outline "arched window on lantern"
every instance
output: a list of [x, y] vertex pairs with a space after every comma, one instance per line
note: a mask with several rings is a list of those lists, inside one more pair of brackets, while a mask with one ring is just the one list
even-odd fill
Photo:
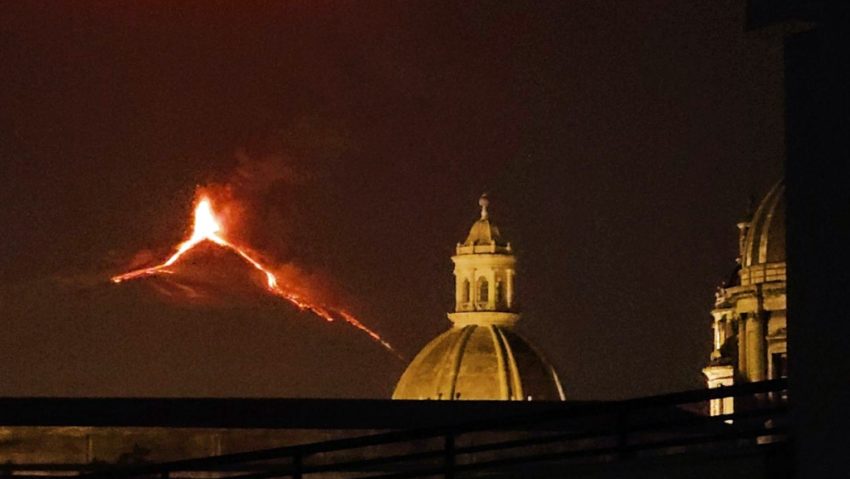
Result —
[[477, 288], [478, 292], [478, 296], [477, 300], [481, 303], [487, 303], [489, 300], [489, 285], [487, 280], [482, 276], [478, 281]]
[[462, 290], [461, 295], [462, 303], [469, 303], [471, 294], [471, 285], [468, 279], [464, 279], [462, 286]]

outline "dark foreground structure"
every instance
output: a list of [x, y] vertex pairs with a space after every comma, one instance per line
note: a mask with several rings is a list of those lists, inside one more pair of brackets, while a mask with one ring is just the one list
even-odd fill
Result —
[[[764, 478], [791, 477], [790, 449], [786, 436], [786, 381], [773, 381], [615, 402], [583, 403], [538, 402], [156, 399], [0, 399], [0, 454], [0, 474], [17, 476], [162, 477], [336, 477], [575, 477]], [[742, 407], [726, 417], [706, 415], [709, 400], [733, 395]]]
[[795, 478], [849, 477], [850, 469], [846, 457], [846, 432], [850, 426], [850, 414], [846, 406], [850, 401], [850, 361], [847, 357], [847, 339], [850, 335], [850, 256], [847, 252], [850, 241], [850, 190], [847, 186], [850, 174], [850, 5], [847, 1], [779, 0], [749, 0], [749, 28], [772, 28], [783, 24], [789, 32], [785, 37], [787, 233], [788, 257], [788, 349], [790, 376], [790, 422], [793, 441]]

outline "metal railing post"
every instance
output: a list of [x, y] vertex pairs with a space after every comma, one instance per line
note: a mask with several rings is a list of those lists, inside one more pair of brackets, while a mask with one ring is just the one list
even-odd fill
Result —
[[444, 442], [444, 475], [445, 479], [454, 479], [455, 459], [455, 438], [453, 433], [449, 433], [445, 435]]
[[628, 408], [623, 408], [617, 413], [616, 420], [616, 442], [618, 454], [621, 459], [627, 456], [626, 448], [628, 447], [629, 439], [629, 412]]
[[303, 466], [302, 455], [299, 451], [293, 454], [292, 461], [292, 466], [293, 470], [292, 477], [294, 479], [302, 479], [303, 473]]

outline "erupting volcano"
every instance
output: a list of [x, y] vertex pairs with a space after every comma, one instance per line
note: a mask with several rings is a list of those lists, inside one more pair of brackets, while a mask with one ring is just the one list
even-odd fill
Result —
[[173, 273], [169, 268], [177, 263], [185, 253], [204, 242], [210, 242], [237, 253], [242, 258], [265, 276], [265, 286], [270, 293], [293, 304], [302, 310], [307, 310], [330, 322], [341, 319], [367, 334], [374, 340], [396, 355], [399, 355], [390, 344], [375, 332], [366, 326], [352, 314], [342, 309], [319, 304], [281, 284], [276, 274], [253, 255], [248, 248], [241, 247], [225, 239], [222, 233], [222, 228], [213, 210], [211, 200], [206, 196], [201, 196], [194, 210], [194, 218], [191, 236], [178, 245], [175, 252], [161, 264], [128, 272], [111, 278], [112, 282], [117, 283], [148, 276]]

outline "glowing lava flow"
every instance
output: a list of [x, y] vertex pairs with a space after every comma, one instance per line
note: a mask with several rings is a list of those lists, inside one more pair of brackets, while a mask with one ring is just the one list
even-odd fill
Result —
[[265, 275], [267, 288], [271, 293], [288, 301], [302, 310], [308, 310], [330, 322], [334, 321], [335, 315], [341, 318], [346, 322], [364, 332], [394, 354], [398, 355], [391, 345], [375, 332], [370, 329], [352, 315], [346, 311], [315, 304], [297, 293], [284, 290], [275, 274], [243, 249], [228, 241], [220, 235], [221, 228], [214, 214], [210, 200], [206, 197], [202, 197], [195, 208], [192, 234], [189, 239], [179, 244], [176, 251], [164, 262], [158, 265], [133, 271], [112, 277], [111, 282], [118, 283], [142, 277], [163, 273], [172, 273], [168, 268], [173, 265], [187, 252], [204, 241], [209, 241], [233, 251], [239, 255], [256, 269]]

